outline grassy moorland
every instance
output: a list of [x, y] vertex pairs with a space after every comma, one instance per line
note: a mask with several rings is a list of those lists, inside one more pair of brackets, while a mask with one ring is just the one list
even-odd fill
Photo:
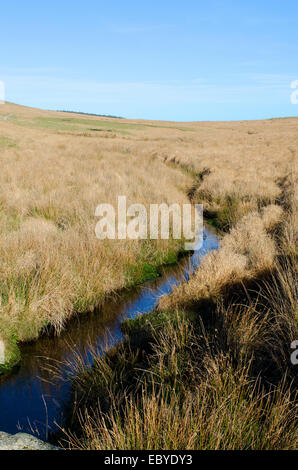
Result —
[[65, 430], [66, 439], [65, 446], [76, 449], [295, 449], [298, 442], [297, 413], [297, 367], [291, 361], [291, 343], [298, 338], [297, 279], [297, 230], [296, 161], [298, 146], [295, 118], [260, 122], [188, 124], [194, 131], [173, 142], [159, 141], [158, 156], [172, 168], [178, 166], [194, 179], [189, 195], [194, 202], [203, 202], [209, 223], [217, 227], [222, 236], [220, 250], [206, 255], [200, 267], [188, 282], [176, 287], [171, 295], [162, 298], [158, 308], [150, 314], [126, 322], [123, 327], [126, 338], [124, 343], [108, 352], [103, 358], [94, 353], [94, 367], [86, 368], [78, 358], [72, 378], [75, 404]]
[[1, 115], [11, 115], [7, 121], [0, 121], [1, 148], [0, 201], [1, 302], [0, 323], [2, 337], [22, 341], [37, 337], [46, 326], [51, 325], [59, 332], [73, 313], [89, 311], [114, 291], [144, 280], [155, 273], [159, 265], [174, 259], [181, 246], [173, 241], [100, 242], [94, 237], [95, 208], [99, 202], [114, 202], [118, 195], [127, 195], [129, 202], [151, 203], [192, 201], [204, 204], [206, 220], [218, 229], [221, 236], [220, 250], [206, 255], [200, 267], [188, 282], [175, 288], [172, 294], [161, 299], [159, 306], [154, 312], [123, 324], [126, 341], [100, 358], [94, 351], [94, 366], [88, 369], [78, 360], [74, 366], [72, 411], [66, 429], [66, 446], [77, 449], [293, 449], [297, 447], [297, 367], [290, 362], [292, 341], [298, 339], [297, 323], [296, 242], [296, 166], [298, 146], [297, 119], [278, 119], [265, 121], [220, 123], [176, 123], [133, 121], [39, 111], [7, 104], [1, 108]]
[[[206, 278], [196, 274], [188, 284], [177, 288], [173, 295], [163, 299], [158, 309], [150, 314], [125, 323], [123, 329], [126, 335], [126, 342], [109, 352], [102, 358], [94, 354], [94, 366], [87, 370], [78, 358], [74, 371], [73, 385], [76, 406], [66, 429], [66, 447], [77, 449], [206, 449], [296, 449], [298, 441], [297, 416], [297, 367], [290, 363], [291, 343], [297, 336], [297, 290], [292, 219], [275, 231], [278, 252], [272, 265], [255, 278], [235, 277], [227, 270], [224, 282], [220, 277], [217, 292], [210, 288], [209, 295], [200, 295], [212, 280], [209, 259], [201, 269], [206, 269]], [[206, 257], [221, 257], [221, 250], [216, 254], [211, 254]]]
[[1, 106], [0, 133], [0, 253], [1, 257], [0, 276], [0, 336], [5, 343], [10, 363], [20, 358], [13, 343], [35, 339], [45, 328], [52, 326], [58, 334], [72, 314], [90, 311], [101, 303], [107, 295], [157, 276], [159, 265], [174, 262], [183, 244], [179, 241], [158, 240], [154, 241], [99, 241], [95, 236], [95, 227], [98, 220], [95, 216], [95, 209], [99, 203], [110, 203], [116, 206], [118, 196], [126, 194], [128, 205], [132, 203], [188, 203], [187, 189], [191, 184], [191, 175], [181, 174], [179, 168], [168, 168], [158, 156], [159, 139], [176, 139], [185, 133], [170, 125], [143, 123], [42, 111], [9, 104]]

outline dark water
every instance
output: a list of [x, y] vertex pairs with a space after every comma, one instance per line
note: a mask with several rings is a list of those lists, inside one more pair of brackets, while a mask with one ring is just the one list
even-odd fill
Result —
[[190, 274], [195, 271], [204, 255], [208, 252], [218, 248], [218, 240], [215, 233], [209, 229], [205, 229], [203, 247], [187, 258], [183, 258], [176, 267], [164, 269], [159, 279], [125, 293], [113, 300], [108, 301], [96, 312], [80, 316], [69, 323], [65, 332], [60, 337], [44, 337], [36, 342], [21, 346], [22, 362], [20, 367], [9, 376], [0, 377], [0, 431], [8, 432], [13, 434], [20, 431], [33, 434], [47, 441], [49, 433], [54, 432], [63, 419], [63, 404], [67, 402], [70, 390], [70, 382], [62, 378], [53, 382], [53, 374], [48, 366], [63, 362], [67, 370], [66, 362], [71, 364], [77, 354], [81, 355], [86, 363], [91, 363], [92, 357], [92, 348], [101, 352], [106, 345], [112, 346], [122, 340], [121, 323], [128, 318], [136, 318], [139, 314], [151, 312], [157, 305], [160, 297], [171, 292], [173, 287], [188, 279]]

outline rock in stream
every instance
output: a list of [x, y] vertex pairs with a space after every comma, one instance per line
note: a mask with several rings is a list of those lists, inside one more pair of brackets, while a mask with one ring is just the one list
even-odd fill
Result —
[[46, 450], [44, 451], [53, 450], [58, 450], [60, 449], [48, 443], [42, 441], [31, 435], [23, 433], [20, 433], [13, 435], [4, 432], [0, 432], [0, 451], [5, 450]]

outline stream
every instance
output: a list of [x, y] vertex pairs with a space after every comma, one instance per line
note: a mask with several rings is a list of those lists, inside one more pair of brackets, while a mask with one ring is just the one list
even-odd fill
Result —
[[121, 324], [125, 319], [138, 317], [138, 315], [151, 312], [157, 305], [160, 297], [171, 292], [173, 287], [185, 281], [196, 270], [205, 254], [218, 248], [218, 239], [215, 232], [211, 229], [205, 227], [203, 247], [188, 257], [182, 258], [176, 266], [162, 268], [161, 276], [156, 280], [148, 282], [141, 286], [125, 292], [112, 300], [108, 300], [95, 312], [75, 317], [68, 323], [65, 331], [59, 336], [45, 336], [34, 342], [21, 345], [22, 361], [20, 367], [7, 376], [0, 377], [0, 430], [13, 434], [20, 432], [32, 434], [44, 440], [48, 440], [49, 434], [54, 433], [63, 422], [63, 411], [69, 397], [71, 389], [71, 383], [66, 379], [68, 372], [63, 373], [60, 379], [52, 381], [52, 372], [48, 369], [48, 364], [64, 363], [67, 370], [66, 363], [71, 364], [79, 353], [86, 364], [92, 364], [92, 350], [103, 353], [105, 346], [110, 347], [120, 342], [123, 338], [121, 330]]

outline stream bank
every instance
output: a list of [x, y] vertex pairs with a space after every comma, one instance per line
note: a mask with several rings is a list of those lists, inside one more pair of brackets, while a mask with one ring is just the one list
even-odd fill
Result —
[[44, 336], [35, 342], [21, 345], [21, 354], [22, 358], [19, 368], [12, 371], [9, 375], [0, 377], [0, 430], [14, 435], [18, 431], [29, 433], [44, 440], [48, 440], [51, 434], [55, 432], [63, 422], [64, 416], [64, 406], [67, 402], [71, 391], [71, 382], [67, 380], [68, 374], [67, 367], [58, 381], [53, 384], [51, 366], [65, 363], [70, 364], [79, 354], [85, 364], [91, 364], [94, 350], [104, 353], [105, 347], [111, 347], [121, 342], [123, 336], [121, 325], [125, 319], [133, 319], [142, 314], [151, 312], [157, 305], [161, 296], [169, 294], [176, 285], [186, 281], [199, 265], [203, 257], [209, 252], [218, 248], [218, 239], [215, 232], [209, 228], [205, 228], [203, 246], [188, 257], [182, 258], [177, 266], [167, 267], [162, 270], [162, 275], [157, 280], [148, 282], [141, 286], [130, 290], [115, 298], [104, 303], [101, 308], [87, 315], [81, 315], [71, 320], [66, 330], [59, 337], [53, 336]]

